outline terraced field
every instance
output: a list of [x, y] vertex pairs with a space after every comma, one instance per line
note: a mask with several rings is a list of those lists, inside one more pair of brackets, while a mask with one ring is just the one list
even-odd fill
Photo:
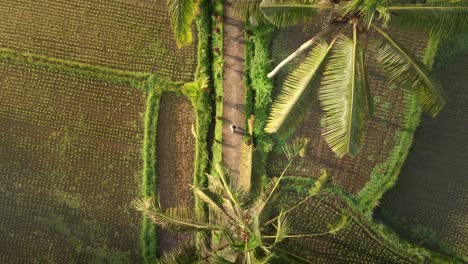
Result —
[[57, 58], [118, 69], [142, 72], [157, 72], [158, 75], [171, 78], [178, 81], [192, 81], [197, 61], [197, 41], [181, 49], [177, 48], [169, 23], [165, 1], [136, 0], [55, 0], [41, 1], [19, 0], [17, 1], [1, 1], [0, 6], [0, 47]]
[[468, 150], [468, 132], [468, 109], [466, 103], [468, 99], [468, 92], [466, 88], [468, 64], [468, 55], [466, 51], [457, 55], [437, 73], [449, 97], [448, 103], [436, 120], [423, 119], [421, 127], [417, 131], [411, 152], [403, 168], [397, 185], [385, 195], [381, 206], [380, 213], [387, 222], [404, 236], [412, 239], [417, 243], [436, 249], [455, 252], [460, 256], [468, 257], [468, 195], [467, 191], [468, 185], [466, 154]]
[[137, 195], [140, 182], [141, 160], [141, 143], [143, 135], [142, 114], [146, 108], [144, 94], [140, 91], [95, 80], [80, 79], [24, 66], [0, 62], [0, 209], [2, 213], [0, 220], [0, 263], [22, 263], [43, 262], [66, 263], [101, 262], [120, 263], [137, 262], [139, 258], [138, 234], [140, 217], [132, 208], [130, 203]]
[[[291, 234], [317, 234], [324, 233], [341, 226], [335, 234], [328, 234], [312, 237], [291, 238], [284, 241], [281, 247], [288, 251], [287, 252], [311, 263], [418, 263], [414, 256], [410, 256], [398, 249], [387, 239], [371, 228], [368, 221], [350, 213], [345, 203], [340, 197], [330, 194], [321, 197], [309, 199], [305, 204], [291, 212], [290, 218], [292, 222], [292, 229]], [[291, 185], [283, 192], [282, 201], [285, 206], [290, 205], [292, 201], [298, 201], [304, 197], [304, 193], [292, 190]], [[348, 216], [348, 220], [344, 222], [340, 220], [344, 215]], [[301, 187], [307, 186], [302, 183]], [[341, 225], [339, 223], [345, 223]]]

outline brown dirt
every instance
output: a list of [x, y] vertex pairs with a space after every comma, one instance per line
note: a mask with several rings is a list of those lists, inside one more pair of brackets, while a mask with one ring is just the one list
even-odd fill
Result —
[[[225, 1], [224, 34], [224, 60], [223, 105], [223, 117], [224, 117], [222, 138], [223, 136], [223, 162], [226, 168], [230, 170], [234, 179], [238, 179], [239, 173], [240, 149], [243, 138], [244, 114], [245, 95], [244, 78], [245, 74], [244, 63], [245, 48], [242, 30], [243, 26], [243, 22], [236, 18], [233, 14], [232, 0]], [[232, 133], [230, 127], [233, 123], [240, 127], [235, 133]]]
[[[190, 101], [184, 96], [179, 96], [171, 92], [163, 94], [160, 101], [160, 105], [158, 125], [156, 153], [157, 156], [156, 167], [158, 192], [162, 208], [181, 207], [194, 208], [194, 203], [193, 193], [189, 185], [193, 184], [193, 179], [195, 155], [195, 140], [191, 132], [191, 126], [195, 123], [194, 111]], [[191, 236], [186, 234], [174, 235], [164, 230], [160, 230], [158, 235], [160, 252], [163, 253], [181, 242], [185, 242]]]
[[[352, 158], [348, 155], [341, 159], [336, 157], [321, 136], [320, 131], [321, 112], [318, 100], [315, 98], [311, 105], [310, 112], [302, 124], [289, 139], [301, 136], [311, 139], [311, 149], [305, 159], [297, 162], [288, 173], [293, 176], [310, 177], [318, 177], [320, 168], [327, 169], [334, 184], [351, 193], [357, 193], [367, 182], [374, 167], [385, 160], [394, 145], [394, 138], [397, 131], [403, 129], [403, 116], [405, 109], [405, 91], [389, 84], [381, 69], [372, 57], [367, 56], [369, 81], [371, 88], [371, 93], [374, 98], [374, 117], [370, 118], [366, 124], [366, 131], [362, 148], [357, 156]], [[275, 39], [287, 40], [285, 44], [278, 41], [273, 41], [273, 53], [276, 64], [288, 54], [308, 39], [303, 36], [313, 36], [318, 28], [309, 28], [295, 27], [279, 31]], [[404, 46], [421, 55], [424, 49], [424, 36], [420, 34], [405, 34], [401, 32], [393, 32], [393, 36]], [[271, 158], [270, 172], [273, 176], [279, 174], [286, 164], [283, 155], [274, 154]], [[287, 69], [282, 71], [276, 82], [276, 86], [280, 87], [287, 74], [295, 65], [291, 65]], [[302, 36], [297, 39], [297, 35]]]
[[30, 263], [36, 261], [51, 261], [55, 263], [70, 263], [71, 259], [83, 262], [91, 261], [92, 253], [77, 253], [74, 242], [79, 241], [96, 249], [106, 244], [113, 253], [121, 254], [128, 253], [132, 262], [139, 262], [138, 233], [141, 218], [131, 205], [131, 201], [137, 196], [140, 180], [138, 175], [142, 164], [140, 151], [143, 126], [141, 115], [145, 108], [145, 100], [141, 92], [124, 87], [114, 86], [91, 80], [82, 80], [58, 74], [53, 74], [21, 66], [0, 63], [0, 151], [0, 208], [2, 212], [0, 219], [0, 263]]
[[468, 64], [468, 53], [460, 54], [443, 69], [439, 71], [438, 75], [449, 98], [447, 105], [435, 120], [424, 118], [421, 126], [416, 133], [414, 142], [409, 156], [402, 170], [397, 185], [386, 194], [381, 207], [385, 214], [384, 218], [397, 230], [406, 236], [411, 236], [411, 227], [422, 226], [430, 228], [438, 235], [440, 239], [461, 255], [468, 256], [468, 191], [468, 165], [467, 161], [468, 145], [468, 92], [466, 88]]

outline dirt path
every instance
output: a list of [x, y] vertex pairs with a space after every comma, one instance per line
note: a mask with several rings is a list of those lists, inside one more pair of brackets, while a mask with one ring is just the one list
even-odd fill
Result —
[[[240, 147], [242, 142], [244, 123], [244, 101], [245, 96], [244, 77], [245, 73], [244, 68], [244, 62], [245, 48], [242, 30], [244, 23], [234, 16], [232, 4], [233, 0], [228, 0], [225, 2], [224, 33], [224, 78], [223, 85], [224, 89], [223, 108], [224, 119], [223, 132], [223, 161], [225, 166], [230, 169], [234, 178], [237, 179], [239, 172]], [[230, 127], [233, 123], [241, 127], [233, 134]]]

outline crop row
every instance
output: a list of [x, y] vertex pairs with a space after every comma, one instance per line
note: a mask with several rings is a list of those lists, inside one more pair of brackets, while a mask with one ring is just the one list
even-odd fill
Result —
[[53, 0], [49, 1], [3, 1], [0, 5], [0, 14], [3, 18], [0, 24], [0, 46], [63, 59], [71, 60], [125, 70], [149, 72], [156, 72], [162, 76], [169, 77], [181, 81], [191, 80], [196, 66], [196, 43], [178, 50], [176, 46], [164, 3], [153, 3], [142, 6], [130, 4], [126, 1], [84, 0], [67, 1], [63, 0]]
[[[73, 255], [73, 260], [80, 262], [89, 262], [89, 254], [76, 256], [76, 240], [88, 246], [90, 239], [96, 239], [92, 245], [98, 248], [105, 244], [107, 249], [132, 252], [132, 259], [136, 261], [138, 253], [137, 240], [139, 215], [131, 209], [130, 203], [138, 191], [139, 180], [137, 176], [141, 163], [139, 147], [130, 142], [118, 144], [96, 138], [84, 138], [72, 133], [39, 127], [26, 123], [4, 118], [0, 118], [0, 181], [0, 209], [2, 213], [0, 220], [0, 263], [31, 263], [39, 260], [53, 262], [68, 262]], [[80, 227], [76, 220], [79, 224], [93, 221], [101, 225], [101, 232], [92, 237], [88, 236], [92, 226]], [[60, 230], [70, 231], [74, 235], [70, 237], [66, 234], [58, 235]], [[11, 103], [8, 98], [3, 103]]]
[[141, 139], [136, 137], [141, 125], [141, 110], [144, 106], [144, 99], [141, 92], [124, 87], [120, 87], [97, 81], [89, 81], [66, 76], [61, 74], [54, 74], [18, 65], [0, 63], [0, 72], [2, 88], [0, 95], [2, 102], [0, 106], [0, 117], [2, 117], [43, 127], [60, 130], [67, 130], [84, 136], [122, 143], [129, 142], [138, 143]]

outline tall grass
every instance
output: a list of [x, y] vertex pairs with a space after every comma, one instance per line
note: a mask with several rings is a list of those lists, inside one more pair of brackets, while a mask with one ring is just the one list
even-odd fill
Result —
[[[145, 118], [145, 125], [143, 149], [143, 170], [142, 181], [140, 189], [140, 195], [143, 197], [155, 197], [157, 188], [156, 161], [156, 146], [157, 126], [159, 110], [159, 106], [161, 91], [154, 86], [148, 88]], [[152, 221], [145, 217], [143, 217], [140, 236], [140, 244], [144, 263], [155, 263], [157, 255], [158, 246], [157, 241], [156, 227]], [[149, 86], [153, 85], [154, 81], [149, 80]]]

